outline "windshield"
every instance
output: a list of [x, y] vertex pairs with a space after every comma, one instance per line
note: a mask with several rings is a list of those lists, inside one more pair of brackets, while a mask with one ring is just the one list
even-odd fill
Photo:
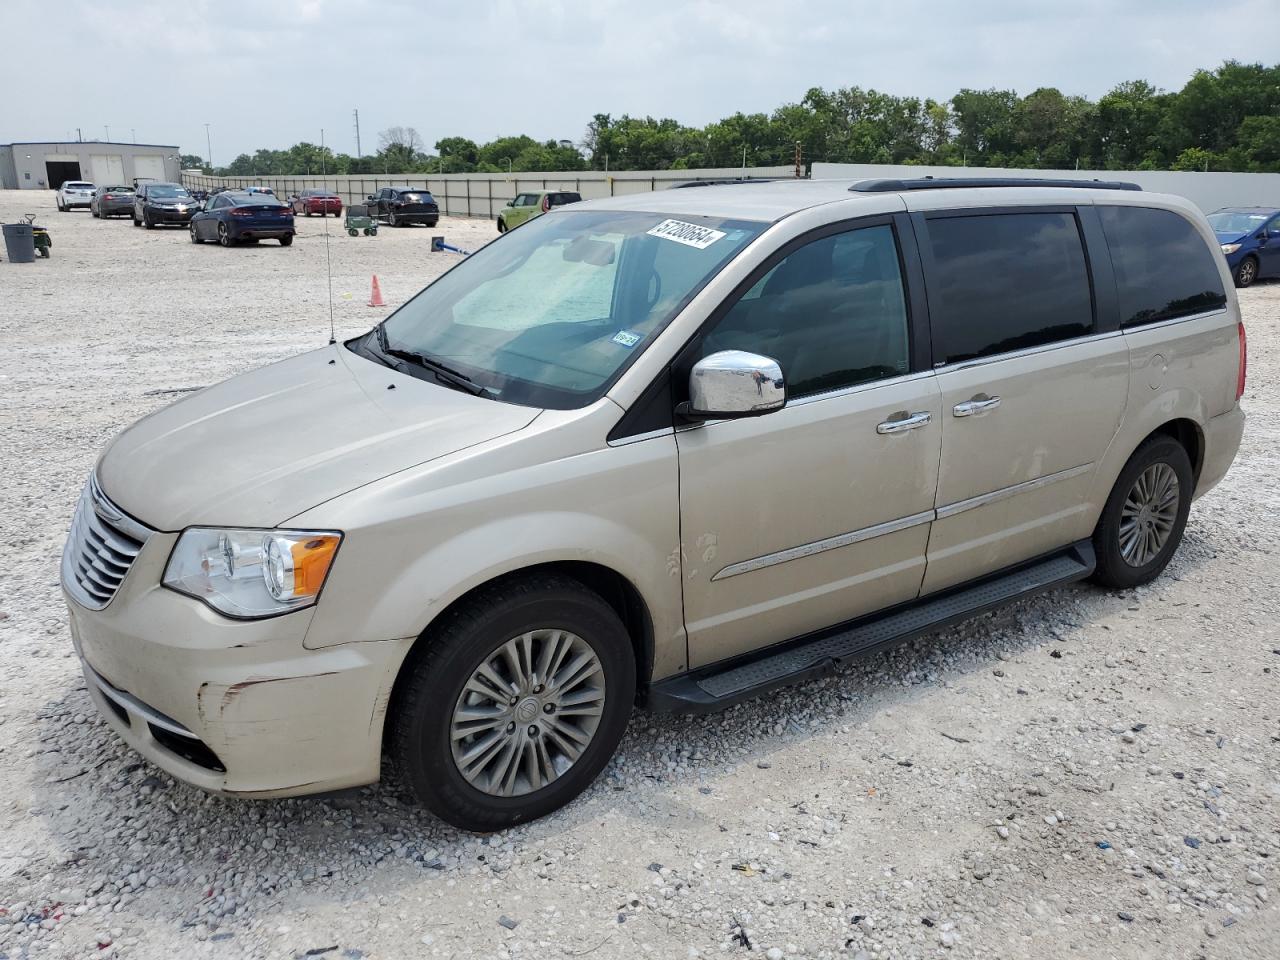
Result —
[[1210, 214], [1207, 218], [1214, 232], [1228, 234], [1243, 234], [1255, 230], [1268, 220], [1270, 214], [1254, 212], [1239, 212], [1226, 211]]
[[701, 287], [767, 225], [703, 217], [677, 221], [655, 213], [568, 210], [532, 220], [483, 248], [433, 283], [384, 322], [386, 346], [449, 364], [502, 401], [568, 410], [592, 403]]
[[147, 196], [155, 198], [173, 198], [178, 197], [185, 198], [190, 196], [184, 188], [177, 186], [161, 185], [149, 186], [147, 192]]

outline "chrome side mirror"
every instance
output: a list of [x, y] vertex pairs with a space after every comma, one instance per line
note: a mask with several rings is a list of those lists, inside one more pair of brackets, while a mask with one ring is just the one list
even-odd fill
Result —
[[777, 360], [745, 351], [729, 350], [715, 353], [701, 359], [694, 366], [690, 374], [689, 387], [690, 400], [677, 406], [677, 413], [691, 419], [727, 419], [763, 415], [782, 408], [786, 402], [786, 387], [783, 373]]

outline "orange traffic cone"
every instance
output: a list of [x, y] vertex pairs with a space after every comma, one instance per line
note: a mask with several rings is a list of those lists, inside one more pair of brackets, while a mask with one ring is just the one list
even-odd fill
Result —
[[373, 307], [382, 307], [386, 306], [382, 296], [378, 279], [375, 273], [372, 277], [371, 295], [368, 306]]

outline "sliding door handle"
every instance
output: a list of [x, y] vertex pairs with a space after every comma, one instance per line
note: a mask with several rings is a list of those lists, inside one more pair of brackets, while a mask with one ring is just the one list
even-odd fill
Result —
[[911, 413], [902, 410], [888, 419], [878, 424], [876, 428], [877, 433], [882, 435], [899, 433], [923, 427], [931, 422], [931, 414], [927, 411]]
[[969, 400], [958, 404], [953, 407], [953, 416], [958, 417], [968, 417], [991, 411], [999, 407], [1002, 399], [998, 396], [988, 396], [984, 394], [980, 394]]

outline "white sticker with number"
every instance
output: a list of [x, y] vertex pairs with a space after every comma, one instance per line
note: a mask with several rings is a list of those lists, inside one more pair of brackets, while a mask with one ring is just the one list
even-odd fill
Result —
[[715, 242], [725, 237], [726, 233], [711, 228], [673, 219], [668, 219], [646, 232], [650, 235], [670, 240], [700, 249], [705, 249]]

